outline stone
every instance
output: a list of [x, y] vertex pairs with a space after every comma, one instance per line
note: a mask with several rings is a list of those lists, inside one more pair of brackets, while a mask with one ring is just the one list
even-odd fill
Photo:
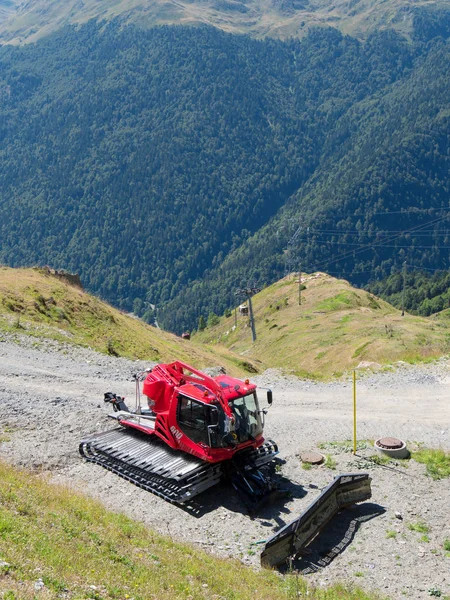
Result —
[[45, 585], [42, 579], [40, 577], [34, 584], [34, 588], [37, 592], [38, 591], [45, 587]]

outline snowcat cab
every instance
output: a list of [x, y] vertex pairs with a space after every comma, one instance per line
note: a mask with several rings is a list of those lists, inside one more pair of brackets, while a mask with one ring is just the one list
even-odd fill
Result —
[[[122, 426], [158, 436], [171, 447], [194, 455], [208, 462], [218, 462], [229, 459], [239, 450], [251, 447], [257, 448], [264, 443], [263, 432], [263, 412], [260, 408], [255, 386], [247, 380], [243, 381], [224, 375], [213, 378], [182, 363], [177, 362], [167, 365], [157, 365], [152, 371], [137, 375], [137, 386], [141, 377], [145, 377], [143, 384], [143, 393], [151, 410], [143, 410], [138, 399], [136, 411], [129, 411], [121, 397], [113, 405], [117, 412], [109, 416], [118, 420]], [[110, 401], [111, 394], [105, 394], [105, 401]], [[270, 389], [268, 395], [268, 403], [272, 402]]]

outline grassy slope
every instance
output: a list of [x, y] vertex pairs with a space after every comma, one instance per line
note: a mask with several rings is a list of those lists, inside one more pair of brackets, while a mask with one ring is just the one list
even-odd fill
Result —
[[322, 274], [318, 276], [303, 276], [306, 288], [302, 293], [302, 306], [298, 305], [298, 279], [284, 279], [265, 289], [253, 298], [257, 336], [257, 341], [253, 346], [247, 318], [238, 316], [238, 327], [233, 332], [234, 316], [228, 318], [222, 317], [219, 324], [196, 334], [195, 339], [225, 347], [257, 363], [261, 367], [281, 367], [290, 372], [322, 378], [338, 375], [347, 370], [355, 367], [362, 361], [373, 361], [385, 365], [400, 360], [411, 362], [428, 360], [442, 355], [450, 349], [450, 314], [444, 313], [438, 316], [427, 318], [408, 315], [402, 317], [400, 311], [365, 291], [352, 288], [348, 282]]
[[[408, 0], [391, 0], [387, 3], [380, 0], [362, 0], [356, 4], [343, 0], [336, 0], [332, 5], [326, 0], [312, 0], [308, 3], [290, 2], [274, 2], [270, 0], [229, 1], [213, 0], [198, 3], [187, 0], [176, 2], [169, 0], [110, 0], [107, 4], [101, 0], [85, 0], [81, 3], [74, 0], [35, 0], [21, 5], [17, 0], [15, 10], [8, 8], [0, 22], [0, 40], [16, 43], [24, 41], [33, 42], [68, 23], [83, 23], [92, 18], [110, 19], [119, 16], [126, 22], [137, 23], [142, 26], [151, 26], [165, 24], [194, 24], [207, 23], [229, 32], [248, 34], [258, 37], [268, 36], [281, 38], [300, 37], [312, 26], [330, 26], [339, 28], [345, 33], [358, 37], [364, 37], [370, 32], [392, 27], [405, 34], [411, 33], [414, 10], [430, 4], [425, 0], [417, 0], [412, 8]], [[444, 0], [437, 0], [436, 7], [445, 6]]]
[[0, 266], [0, 330], [12, 331], [29, 334], [38, 338], [49, 338], [90, 347], [105, 353], [112, 353], [134, 359], [143, 359], [160, 362], [168, 362], [177, 359], [201, 368], [220, 364], [226, 367], [228, 372], [238, 375], [244, 373], [238, 364], [241, 360], [226, 349], [208, 349], [154, 328], [115, 309], [97, 298], [38, 269], [15, 269]]
[[[48, 484], [38, 476], [16, 470], [0, 462], [0, 564], [8, 563], [0, 567], [0, 597], [9, 600], [39, 597], [44, 600], [63, 597], [73, 599], [92, 598], [97, 600], [124, 599], [251, 600], [256, 597], [261, 600], [291, 599], [306, 595], [305, 582], [292, 577], [281, 578], [273, 572], [255, 572], [237, 561], [219, 559], [186, 544], [182, 544], [148, 530], [144, 526], [121, 515], [107, 511], [99, 503], [77, 494], [73, 490]], [[326, 590], [310, 591], [308, 597], [312, 600], [367, 600], [376, 598], [357, 589], [348, 591], [338, 586]], [[37, 594], [34, 585], [40, 578], [45, 585]]]

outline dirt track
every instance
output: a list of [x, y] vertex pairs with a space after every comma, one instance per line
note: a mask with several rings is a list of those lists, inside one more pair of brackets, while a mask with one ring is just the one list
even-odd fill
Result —
[[[260, 547], [254, 543], [266, 539], [279, 527], [299, 514], [337, 473], [369, 469], [372, 479], [372, 501], [343, 514], [312, 547], [312, 553], [294, 566], [310, 571], [309, 580], [319, 586], [337, 580], [356, 583], [368, 589], [376, 589], [393, 600], [408, 598], [419, 600], [429, 598], [432, 589], [450, 595], [450, 558], [443, 549], [443, 541], [450, 538], [450, 479], [434, 482], [424, 474], [424, 466], [410, 460], [408, 468], [394, 465], [389, 468], [374, 465], [364, 457], [374, 454], [370, 448], [362, 449], [356, 457], [337, 444], [325, 450], [337, 463], [336, 470], [320, 467], [307, 471], [301, 468], [298, 453], [315, 448], [320, 443], [342, 442], [352, 436], [352, 388], [350, 380], [328, 384], [320, 384], [286, 378], [275, 371], [268, 371], [254, 380], [259, 384], [273, 387], [275, 401], [267, 416], [266, 435], [279, 443], [281, 457], [286, 461], [281, 471], [291, 487], [294, 498], [287, 503], [265, 508], [257, 519], [250, 520], [232, 491], [225, 487], [213, 489], [201, 497], [203, 514], [199, 519], [93, 465], [84, 463], [78, 453], [78, 441], [87, 434], [108, 425], [102, 393], [109, 390], [133, 397], [132, 373], [150, 365], [102, 356], [87, 350], [40, 342], [32, 349], [28, 338], [2, 336], [0, 344], [0, 424], [12, 429], [11, 440], [0, 445], [0, 455], [13, 463], [50, 472], [54, 478], [100, 499], [112, 509], [122, 511], [175, 538], [186, 539], [220, 555], [237, 557], [249, 564], [257, 565]], [[433, 447], [450, 448], [450, 362], [442, 360], [426, 367], [400, 366], [396, 372], [366, 376], [358, 381], [358, 440], [392, 436]], [[407, 526], [422, 520], [429, 527], [428, 540]], [[344, 547], [331, 563], [329, 550], [341, 542]]]

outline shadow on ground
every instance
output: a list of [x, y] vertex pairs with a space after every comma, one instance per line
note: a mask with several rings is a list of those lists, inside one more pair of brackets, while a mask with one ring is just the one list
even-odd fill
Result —
[[195, 498], [188, 504], [179, 508], [198, 518], [219, 508], [224, 508], [232, 512], [246, 514], [253, 518], [257, 518], [263, 526], [273, 529], [275, 520], [278, 529], [282, 527], [292, 519], [292, 514], [285, 505], [292, 499], [303, 498], [308, 492], [302, 486], [282, 477], [276, 477], [276, 489], [257, 505], [252, 507], [247, 504], [242, 496], [236, 492], [230, 481], [224, 481]]

